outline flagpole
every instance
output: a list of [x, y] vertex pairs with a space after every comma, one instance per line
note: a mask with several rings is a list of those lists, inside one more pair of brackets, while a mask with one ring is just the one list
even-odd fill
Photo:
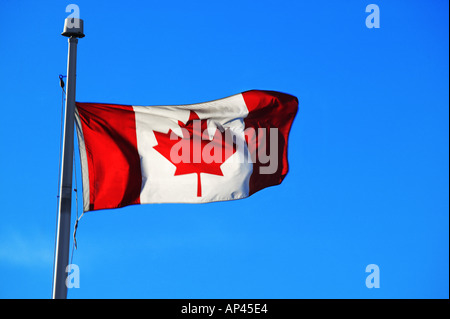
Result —
[[71, 210], [73, 162], [74, 130], [75, 97], [76, 81], [76, 68], [77, 48], [78, 38], [84, 37], [83, 28], [83, 20], [75, 18], [67, 18], [65, 21], [63, 36], [69, 37], [68, 42], [68, 52], [67, 73], [66, 96], [62, 157], [61, 172], [61, 180], [59, 193], [58, 222], [57, 238], [55, 254], [55, 260], [52, 299], [66, 299], [67, 295], [66, 276], [66, 268], [69, 262]]

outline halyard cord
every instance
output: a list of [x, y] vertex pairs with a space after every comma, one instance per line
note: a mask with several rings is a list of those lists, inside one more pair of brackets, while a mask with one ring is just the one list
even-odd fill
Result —
[[[61, 112], [60, 121], [60, 127], [59, 150], [59, 154], [58, 177], [58, 185], [56, 197], [56, 216], [55, 221], [56, 219], [55, 228], [54, 253], [53, 254], [54, 258], [53, 263], [53, 274], [55, 270], [56, 247], [58, 224], [58, 215], [59, 199], [59, 195], [61, 175], [61, 164], [62, 140], [63, 118], [63, 112], [65, 97], [66, 91], [65, 93], [64, 87], [65, 85], [63, 79], [64, 75], [59, 75], [60, 82], [60, 86], [62, 90], [61, 109], [60, 114]], [[53, 292], [54, 284], [54, 277], [52, 280], [52, 290]]]
[[[64, 88], [65, 84], [63, 78], [67, 76], [59, 75], [60, 82], [60, 86], [62, 90], [61, 108], [60, 129], [59, 157], [58, 174], [58, 185], [56, 207], [56, 218], [55, 233], [54, 249], [53, 274], [55, 270], [56, 244], [58, 221], [58, 215], [59, 201], [60, 197], [59, 194], [61, 177], [62, 145], [63, 116], [64, 111], [64, 107], [65, 97], [66, 93]], [[72, 264], [73, 256], [74, 249], [77, 249], [76, 232], [78, 227], [78, 223], [84, 213], [84, 211], [79, 218], [78, 215], [78, 205], [77, 178], [75, 158], [75, 153], [74, 151], [73, 161], [75, 177], [75, 186], [74, 190], [76, 199], [76, 219], [74, 227], [73, 237], [73, 241], [71, 257], [70, 264]], [[52, 292], [54, 285], [54, 277], [52, 283]]]
[[75, 182], [75, 186], [74, 190], [76, 199], [76, 217], [77, 217], [75, 222], [73, 236], [73, 242], [72, 249], [71, 262], [69, 263], [73, 264], [72, 263], [74, 248], [76, 251], [77, 247], [76, 234], [79, 220], [81, 219], [84, 214], [84, 212], [83, 211], [80, 217], [78, 217], [78, 196], [77, 177], [76, 167], [75, 158], [75, 154], [74, 152], [73, 162], [74, 161], [73, 166], [74, 164]]

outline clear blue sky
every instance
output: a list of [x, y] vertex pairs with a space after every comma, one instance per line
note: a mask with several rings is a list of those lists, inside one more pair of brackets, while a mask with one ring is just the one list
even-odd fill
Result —
[[[162, 105], [196, 103], [220, 98], [251, 89], [266, 89], [286, 92], [299, 97], [299, 111], [289, 139], [290, 172], [281, 186], [268, 188], [244, 200], [198, 205], [166, 204], [137, 206], [88, 213], [81, 219], [73, 261], [80, 267], [80, 288], [69, 290], [68, 298], [449, 298], [449, 15], [448, 1], [260, 1], [18, 1], [0, 1], [0, 96], [2, 101], [0, 211], [0, 298], [49, 298], [51, 293], [56, 214], [61, 94], [57, 75], [66, 73], [67, 41], [61, 34], [68, 4], [77, 3], [85, 23], [86, 37], [78, 42], [77, 101], [145, 105]], [[365, 7], [372, 2], [380, 6], [380, 29], [367, 29]], [[367, 264], [377, 264], [380, 269], [380, 288], [368, 289], [365, 285]]]

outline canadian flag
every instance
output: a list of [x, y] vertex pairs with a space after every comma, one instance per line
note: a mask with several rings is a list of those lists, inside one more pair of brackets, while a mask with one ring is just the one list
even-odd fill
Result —
[[298, 108], [298, 98], [288, 94], [272, 91], [252, 90], [210, 102], [186, 105], [162, 106], [139, 106], [76, 102], [75, 117], [82, 171], [84, 211], [115, 208], [134, 204], [157, 203], [198, 203], [231, 200], [245, 198], [266, 187], [280, 184], [288, 172], [287, 147], [289, 132]]

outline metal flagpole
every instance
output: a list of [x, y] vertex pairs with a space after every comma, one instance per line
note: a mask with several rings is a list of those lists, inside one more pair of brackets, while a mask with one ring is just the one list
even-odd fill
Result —
[[78, 38], [84, 37], [83, 28], [83, 20], [75, 18], [67, 18], [65, 21], [63, 36], [69, 37], [67, 71], [66, 98], [63, 143], [61, 173], [61, 180], [59, 194], [58, 219], [58, 224], [57, 239], [55, 255], [55, 260], [52, 299], [66, 299], [67, 295], [66, 276], [66, 268], [69, 261], [70, 239], [71, 208], [72, 188], [73, 160], [74, 134], [75, 91], [76, 87], [76, 68], [77, 48]]

